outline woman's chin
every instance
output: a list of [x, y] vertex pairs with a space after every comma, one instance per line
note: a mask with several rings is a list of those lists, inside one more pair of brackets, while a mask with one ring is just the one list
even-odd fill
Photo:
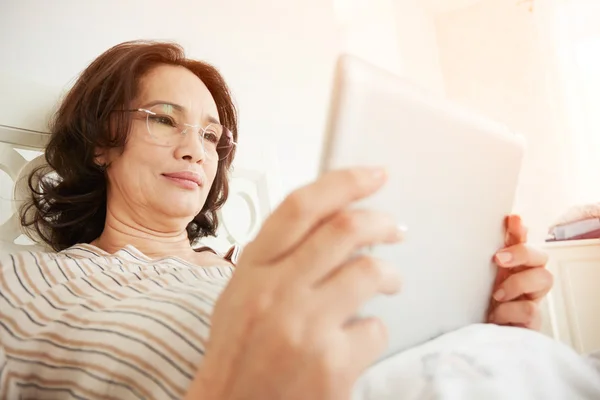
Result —
[[172, 218], [186, 218], [193, 219], [201, 211], [203, 203], [198, 198], [194, 199], [186, 198], [188, 199], [175, 198], [170, 199], [164, 199], [163, 204], [161, 204], [161, 208], [165, 214]]

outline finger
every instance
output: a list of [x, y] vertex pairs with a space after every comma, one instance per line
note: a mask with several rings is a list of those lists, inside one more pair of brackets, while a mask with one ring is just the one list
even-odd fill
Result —
[[352, 169], [329, 172], [315, 182], [297, 190], [290, 194], [265, 222], [259, 234], [254, 241], [247, 246], [242, 256], [260, 263], [272, 262], [291, 251], [318, 223], [332, 214], [346, 207], [353, 202], [373, 194], [383, 185], [386, 179], [386, 174], [383, 169], [375, 168], [357, 168]]
[[531, 329], [539, 330], [541, 327], [541, 314], [537, 303], [533, 301], [516, 301], [499, 304], [495, 309], [491, 315], [489, 321], [499, 325], [510, 325], [519, 326]]
[[366, 318], [354, 319], [346, 325], [344, 330], [347, 334], [347, 351], [352, 354], [349, 366], [355, 365], [358, 369], [356, 373], [360, 373], [373, 364], [388, 346], [388, 332], [386, 327], [380, 319], [373, 317]]
[[377, 294], [394, 294], [400, 290], [401, 282], [398, 270], [381, 260], [366, 256], [360, 256], [340, 267], [318, 284], [322, 298], [321, 304], [328, 304], [332, 305], [331, 309], [336, 315], [335, 321], [344, 321], [356, 314], [362, 304]]
[[518, 244], [506, 248], [502, 250], [495, 255], [495, 260], [498, 266], [505, 268], [511, 268], [524, 266], [529, 267], [544, 267], [548, 261], [548, 254], [534, 247], [523, 244]]
[[[520, 216], [516, 215], [510, 215], [506, 217], [504, 222], [505, 226], [505, 246], [509, 247], [520, 244], [526, 243], [527, 239], [527, 230], [522, 223]], [[510, 272], [500, 269], [497, 273], [494, 284], [494, 287], [496, 287], [507, 278]], [[498, 259], [495, 260], [498, 264]]]
[[511, 275], [503, 282], [493, 295], [495, 300], [501, 302], [511, 301], [525, 295], [532, 300], [542, 299], [552, 288], [553, 280], [553, 275], [547, 269], [539, 268], [531, 268]]
[[505, 220], [505, 230], [506, 228], [505, 245], [508, 246], [513, 246], [518, 244], [527, 243], [527, 238], [528, 232], [527, 228], [523, 225], [521, 217], [517, 215], [508, 215]]
[[403, 239], [403, 231], [390, 216], [380, 213], [362, 210], [347, 210], [338, 213], [322, 224], [307, 238], [305, 242], [286, 259], [290, 275], [288, 279], [295, 281], [304, 281], [310, 284], [315, 284], [323, 279], [341, 265], [345, 263], [362, 247], [385, 243], [394, 243]]

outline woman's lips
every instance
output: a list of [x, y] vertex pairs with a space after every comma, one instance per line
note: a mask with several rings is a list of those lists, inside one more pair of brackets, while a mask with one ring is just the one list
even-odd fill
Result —
[[204, 183], [202, 178], [200, 174], [194, 172], [188, 171], [182, 171], [180, 172], [169, 173], [161, 174], [165, 177], [171, 181], [171, 182], [175, 183], [181, 187], [188, 189], [195, 189], [199, 187], [203, 187]]

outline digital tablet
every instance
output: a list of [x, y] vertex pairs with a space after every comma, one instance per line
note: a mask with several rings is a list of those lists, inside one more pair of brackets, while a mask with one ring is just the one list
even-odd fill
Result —
[[373, 256], [384, 259], [399, 269], [403, 281], [401, 293], [394, 296], [380, 296], [368, 302], [360, 314], [380, 317], [389, 328], [389, 346], [382, 358], [464, 326], [485, 321], [496, 270], [492, 257], [504, 244], [504, 219], [512, 210], [524, 152], [524, 140], [506, 127], [417, 88], [403, 79], [352, 56], [340, 56], [337, 66], [321, 171], [358, 166], [386, 166], [389, 177], [387, 184], [378, 194], [357, 204], [360, 208], [369, 208], [390, 213], [408, 228], [406, 240], [401, 244], [390, 246], [377, 246], [368, 250]]

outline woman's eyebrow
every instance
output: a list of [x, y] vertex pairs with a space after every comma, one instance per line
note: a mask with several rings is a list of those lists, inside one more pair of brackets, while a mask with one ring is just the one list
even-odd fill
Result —
[[[159, 100], [155, 100], [144, 105], [142, 108], [148, 108], [157, 105], [167, 105], [172, 107], [177, 111], [184, 113], [187, 110], [181, 105], [167, 101]], [[220, 124], [220, 123], [219, 119], [211, 115], [210, 115], [206, 117], [206, 120], [210, 123]]]
[[185, 111], [185, 107], [182, 106], [178, 104], [169, 102], [167, 101], [159, 100], [155, 100], [144, 105], [142, 108], [148, 108], [157, 105], [168, 105], [172, 107], [176, 110], [181, 112]]

